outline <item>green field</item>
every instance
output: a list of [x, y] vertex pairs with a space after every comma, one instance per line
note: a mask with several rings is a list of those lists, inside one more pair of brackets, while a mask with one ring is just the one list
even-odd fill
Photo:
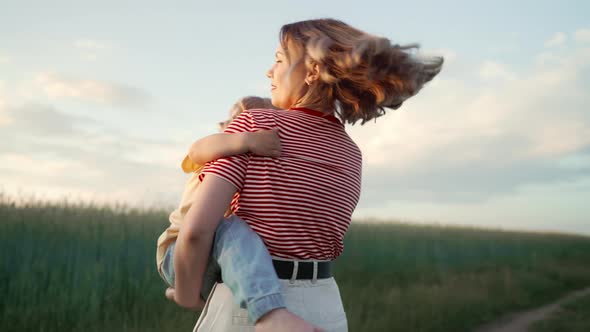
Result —
[[[341, 290], [349, 321], [350, 331], [466, 331], [511, 311], [532, 307], [554, 300], [567, 291], [590, 286], [590, 237], [549, 234], [534, 234], [439, 226], [424, 226], [395, 223], [371, 225], [355, 222], [347, 235], [344, 255], [336, 261], [335, 275]], [[167, 213], [162, 211], [143, 211], [65, 203], [59, 204], [15, 202], [0, 196], [0, 331], [67, 331], [83, 329], [87, 331], [186, 331], [191, 329], [197, 317], [193, 313], [182, 310], [164, 298], [164, 286], [155, 269], [155, 239], [167, 225]]]

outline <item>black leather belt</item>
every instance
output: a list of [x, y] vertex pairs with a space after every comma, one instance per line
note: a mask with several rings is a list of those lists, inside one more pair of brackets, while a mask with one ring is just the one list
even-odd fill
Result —
[[[273, 260], [273, 264], [279, 278], [280, 279], [290, 279], [292, 278], [295, 265], [293, 261]], [[314, 263], [312, 262], [302, 262], [298, 262], [297, 274], [295, 279], [300, 280], [313, 279]], [[331, 277], [331, 264], [330, 260], [325, 262], [317, 262], [317, 272], [316, 279], [323, 279]]]

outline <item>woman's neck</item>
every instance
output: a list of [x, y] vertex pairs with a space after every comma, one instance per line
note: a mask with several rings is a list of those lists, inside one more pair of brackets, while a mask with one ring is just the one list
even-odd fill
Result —
[[334, 108], [324, 104], [314, 103], [297, 103], [291, 107], [296, 108], [306, 108], [318, 111], [323, 113], [327, 115], [333, 115], [334, 113]]

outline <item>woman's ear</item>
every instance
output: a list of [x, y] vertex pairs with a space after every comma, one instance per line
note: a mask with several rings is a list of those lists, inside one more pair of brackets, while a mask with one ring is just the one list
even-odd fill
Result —
[[320, 77], [319, 65], [317, 63], [313, 62], [312, 61], [311, 65], [307, 68], [311, 68], [307, 73], [305, 80], [306, 84], [310, 85], [317, 81]]

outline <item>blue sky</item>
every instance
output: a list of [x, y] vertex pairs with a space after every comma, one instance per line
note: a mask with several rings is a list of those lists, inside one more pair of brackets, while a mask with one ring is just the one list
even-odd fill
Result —
[[506, 1], [485, 2], [461, 1], [366, 1], [358, 2], [326, 1], [248, 2], [226, 1], [204, 4], [189, 2], [102, 1], [91, 5], [74, 1], [31, 2], [3, 1], [0, 19], [0, 189], [8, 194], [54, 199], [65, 197], [102, 202], [127, 202], [132, 205], [173, 206], [178, 199], [186, 178], [177, 167], [192, 140], [214, 132], [217, 122], [225, 118], [230, 105], [244, 95], [269, 96], [269, 83], [264, 74], [272, 62], [280, 25], [308, 18], [335, 17], [366, 31], [387, 37], [396, 43], [420, 43], [424, 53], [445, 55], [446, 63], [441, 75], [400, 109], [372, 123], [347, 128], [364, 153], [363, 193], [355, 217], [522, 229], [590, 233], [590, 96], [590, 19], [590, 3], [583, 1], [522, 1], [516, 4]]

